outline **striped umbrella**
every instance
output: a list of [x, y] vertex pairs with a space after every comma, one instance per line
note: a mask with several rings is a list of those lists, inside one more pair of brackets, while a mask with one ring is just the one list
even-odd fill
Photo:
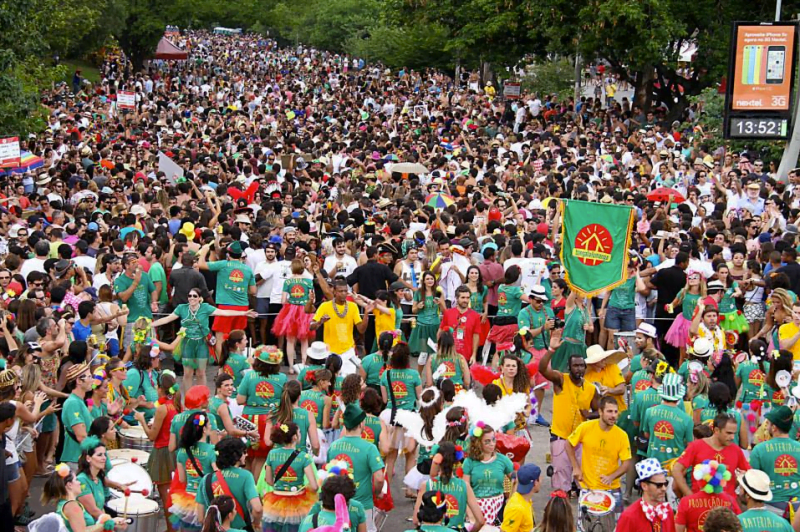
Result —
[[430, 194], [426, 197], [425, 204], [432, 207], [436, 209], [443, 209], [455, 203], [455, 199], [450, 195], [439, 192]]
[[9, 168], [2, 172], [3, 176], [10, 173], [20, 174], [39, 168], [43, 166], [43, 161], [41, 157], [35, 155], [28, 151], [22, 151], [20, 161], [20, 166], [13, 168]]

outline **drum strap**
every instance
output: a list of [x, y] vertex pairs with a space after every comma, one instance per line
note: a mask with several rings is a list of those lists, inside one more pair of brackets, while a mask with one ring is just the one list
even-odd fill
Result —
[[[225, 495], [230, 496], [234, 501], [236, 513], [242, 518], [246, 525], [251, 525], [244, 513], [242, 506], [233, 495], [221, 471], [216, 471], [216, 478], [220, 487]], [[209, 502], [214, 499], [213, 487], [212, 486], [215, 474], [208, 474], [206, 477], [206, 485], [207, 497]]]
[[297, 456], [299, 455], [300, 451], [299, 449], [295, 449], [285, 462], [277, 471], [274, 480], [274, 484], [278, 482], [282, 478]]
[[391, 407], [390, 426], [395, 426], [395, 418], [398, 410], [395, 396], [392, 385], [391, 370], [387, 369], [385, 372], [387, 379], [388, 388], [388, 392], [392, 406]]

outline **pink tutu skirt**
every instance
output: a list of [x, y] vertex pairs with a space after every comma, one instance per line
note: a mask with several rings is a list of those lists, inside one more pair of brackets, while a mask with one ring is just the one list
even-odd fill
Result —
[[300, 339], [308, 339], [311, 335], [309, 326], [314, 314], [307, 314], [303, 306], [299, 305], [285, 304], [279, 313], [273, 325], [272, 330], [273, 334], [280, 337], [288, 337]]
[[665, 341], [671, 345], [678, 348], [682, 348], [686, 346], [689, 340], [689, 332], [691, 325], [691, 321], [686, 319], [681, 313], [675, 319], [665, 336]]

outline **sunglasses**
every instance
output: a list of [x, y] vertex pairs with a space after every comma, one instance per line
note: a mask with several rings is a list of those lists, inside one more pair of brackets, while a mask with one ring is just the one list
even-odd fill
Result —
[[188, 294], [187, 298], [200, 298], [200, 296], [196, 294]]
[[668, 482], [657, 482], [645, 481], [645, 482], [654, 486], [659, 489], [666, 489], [668, 485]]

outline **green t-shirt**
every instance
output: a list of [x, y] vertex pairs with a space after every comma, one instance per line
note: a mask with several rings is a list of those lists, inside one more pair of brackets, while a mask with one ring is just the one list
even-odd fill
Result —
[[665, 404], [661, 404], [647, 410], [644, 415], [644, 423], [641, 431], [649, 434], [649, 441], [647, 457], [658, 459], [664, 467], [671, 461], [677, 459], [682, 454], [689, 442], [693, 441], [693, 429], [694, 425], [691, 417], [680, 407]]
[[453, 527], [464, 527], [467, 511], [467, 484], [460, 478], [453, 476], [447, 484], [438, 479], [431, 479], [426, 482], [425, 491], [430, 491], [441, 492], [444, 497], [447, 504], [447, 511], [446, 515], [449, 519], [448, 526]]
[[196, 312], [191, 312], [188, 304], [180, 304], [174, 309], [173, 313], [179, 317], [181, 321], [181, 328], [185, 329], [187, 339], [203, 339], [210, 333], [209, 320], [212, 314], [216, 311], [216, 307], [207, 303], [203, 302], [199, 306]]
[[[129, 312], [127, 316], [127, 323], [133, 323], [141, 317], [145, 317], [149, 319], [153, 317], [151, 306], [151, 294], [156, 289], [148, 273], [142, 272], [140, 282], [126, 303], [119, 298], [119, 303], [127, 305]], [[117, 294], [124, 292], [135, 283], [133, 279], [123, 273], [115, 279], [113, 286], [114, 292]]]
[[[133, 367], [128, 370], [126, 378], [123, 385], [131, 397], [136, 398], [143, 394], [147, 402], [155, 403], [158, 399], [158, 388], [160, 380], [160, 373], [156, 370], [142, 371]], [[148, 408], [140, 407], [136, 410], [143, 412], [147, 420], [151, 419], [155, 413], [155, 408]]]
[[[743, 403], [749, 403], [759, 399], [759, 394], [762, 386], [765, 381], [765, 373], [760, 368], [758, 364], [748, 360], [739, 364], [736, 371], [736, 377], [741, 381], [740, 390], [740, 396], [739, 400]], [[764, 366], [766, 371], [769, 371], [769, 364], [765, 361]]]
[[78, 496], [79, 498], [84, 496], [89, 495], [93, 498], [97, 507], [102, 510], [104, 508], [106, 497], [105, 488], [102, 480], [98, 478], [96, 481], [92, 480], [88, 474], [84, 472], [77, 474], [77, 479], [80, 483], [81, 487], [81, 492]]
[[[444, 359], [437, 354], [433, 354], [431, 360], [431, 369], [432, 375], [437, 372], [438, 368], [443, 364], [445, 368], [440, 377], [450, 379], [455, 384], [463, 386], [464, 382], [464, 377], [461, 365], [458, 360], [454, 360], [450, 358]], [[455, 353], [456, 357], [462, 358], [460, 354]]]
[[300, 370], [298, 377], [298, 381], [301, 382], [302, 390], [310, 390], [312, 387], [312, 383], [308, 382], [305, 377], [308, 372], [317, 370], [324, 369], [324, 365], [309, 365], [304, 368]]
[[518, 286], [509, 285], [503, 284], [498, 289], [498, 307], [497, 316], [517, 316], [520, 311], [522, 303], [521, 299], [522, 293], [522, 289]]
[[80, 424], [84, 424], [87, 435], [92, 423], [93, 418], [86, 405], [84, 400], [74, 394], [70, 394], [63, 404], [61, 419], [64, 427], [70, 430], [66, 431], [63, 449], [60, 461], [77, 463], [81, 453], [80, 445], [74, 438], [74, 431], [73, 427]]
[[246, 405], [244, 406], [243, 413], [248, 415], [267, 414], [277, 409], [287, 377], [285, 374], [281, 373], [270, 375], [266, 378], [254, 371], [249, 371], [245, 376], [237, 393], [246, 397]]
[[208, 269], [217, 274], [216, 283], [215, 301], [218, 305], [249, 306], [249, 287], [255, 286], [255, 281], [253, 273], [250, 267], [242, 261], [230, 261], [213, 261], [207, 263]]
[[242, 354], [238, 353], [230, 353], [224, 365], [220, 370], [221, 371], [233, 377], [234, 388], [238, 391], [245, 374], [250, 367], [246, 357]]
[[793, 532], [793, 529], [787, 520], [776, 515], [766, 508], [756, 508], [745, 511], [737, 516], [742, 525], [742, 532]]
[[362, 439], [379, 447], [379, 441], [382, 430], [382, 425], [380, 419], [376, 416], [368, 414], [365, 420], [365, 425], [362, 431]]
[[[222, 471], [223, 478], [236, 502], [237, 507], [241, 508], [248, 521], [250, 521], [249, 508], [248, 502], [259, 497], [254, 479], [250, 471], [236, 467], [232, 467]], [[204, 477], [199, 484], [200, 488], [197, 491], [196, 498], [196, 502], [202, 505], [207, 509], [210, 502], [206, 490], [206, 478]], [[212, 475], [213, 480], [211, 485], [212, 491], [215, 496], [224, 493], [215, 473], [207, 473]], [[235, 516], [232, 522], [233, 527], [243, 529], [247, 525], [244, 521], [238, 514], [238, 512], [234, 512]], [[232, 527], [228, 532], [234, 531]]]
[[496, 454], [495, 459], [488, 463], [481, 461], [475, 461], [468, 457], [464, 462], [463, 467], [463, 474], [470, 477], [470, 484], [477, 498], [484, 498], [493, 497], [503, 494], [504, 490], [504, 478], [512, 473], [514, 469], [511, 461], [507, 456], [500, 454]]
[[227, 401], [216, 396], [213, 396], [209, 401], [209, 412], [215, 420], [218, 427], [224, 427], [223, 421], [221, 417], [218, 413], [219, 408], [224, 405], [228, 410], [229, 415], [230, 413], [229, 407]]
[[200, 441], [192, 449], [192, 454], [201, 471], [198, 471], [190, 459], [186, 449], [182, 448], [178, 449], [176, 457], [176, 462], [184, 467], [186, 474], [186, 491], [195, 494], [197, 491], [201, 477], [213, 471], [212, 466], [216, 458], [214, 445]]
[[733, 297], [733, 294], [738, 287], [738, 283], [734, 281], [731, 286], [725, 291], [721, 300], [718, 305], [719, 312], [725, 314], [737, 311], [736, 301]]
[[[202, 409], [191, 409], [193, 410], [188, 410], [178, 413], [174, 416], [170, 425], [170, 433], [175, 435], [177, 440], [179, 440], [181, 432], [188, 418], [195, 413], [208, 413]], [[215, 416], [209, 417], [212, 431], [217, 430], [219, 426], [217, 425]]]
[[640, 354], [636, 354], [631, 360], [630, 366], [630, 370], [633, 374], [634, 373], [643, 369], [642, 367], [641, 360], [642, 356]]
[[[282, 477], [274, 485], [274, 489], [278, 491], [292, 491], [292, 487], [298, 490], [306, 484], [305, 472], [304, 471], [307, 466], [313, 463], [311, 456], [306, 451], [301, 451], [294, 459]], [[278, 471], [286, 462], [295, 449], [286, 447], [281, 447], [275, 446], [269, 453], [266, 462], [272, 469], [273, 480]]]
[[629, 278], [626, 282], [611, 291], [609, 298], [608, 307], [619, 309], [633, 309], [635, 305], [635, 278]]
[[310, 413], [314, 418], [319, 428], [323, 428], [323, 418], [325, 402], [325, 395], [321, 391], [311, 390], [306, 390], [301, 393], [299, 401], [300, 408], [304, 409]]
[[[554, 319], [554, 314], [552, 308], [547, 305], [543, 305], [542, 310], [536, 311], [530, 305], [518, 312], [517, 321], [519, 328], [537, 329], [543, 326], [548, 319]], [[550, 339], [550, 332], [544, 329], [541, 334], [537, 335], [533, 340], [533, 348], [539, 350], [544, 349], [548, 347]]]
[[313, 281], [307, 278], [289, 278], [284, 281], [283, 289], [283, 293], [288, 294], [287, 303], [293, 305], [306, 305], [314, 292]]
[[381, 386], [387, 389], [387, 395], [388, 401], [391, 405], [391, 395], [387, 387], [390, 380], [394, 396], [398, 409], [410, 410], [414, 410], [417, 398], [416, 386], [421, 386], [421, 379], [418, 371], [408, 368], [403, 369], [393, 369], [385, 372], [381, 382]]
[[645, 370], [639, 370], [634, 372], [631, 377], [630, 384], [631, 390], [637, 392], [641, 392], [646, 390], [651, 387], [651, 382], [649, 373]]
[[752, 450], [750, 456], [750, 467], [766, 472], [770, 478], [770, 487], [773, 494], [773, 502], [785, 502], [800, 496], [800, 472], [798, 468], [798, 459], [800, 459], [800, 443], [790, 438], [774, 438], [765, 442], [758, 443]]
[[707, 395], [702, 394], [695, 396], [692, 400], [692, 411], [701, 411], [709, 406], [709, 401]]
[[[441, 321], [439, 305], [434, 302], [435, 296], [428, 295], [424, 297], [424, 306], [416, 315], [417, 323], [421, 325], [438, 325]], [[421, 289], [414, 294], [414, 302], [418, 302], [423, 301]]]
[[379, 352], [375, 352], [365, 357], [362, 362], [362, 367], [366, 374], [366, 384], [370, 386], [378, 386], [380, 383], [380, 376], [382, 375], [384, 367], [385, 367], [382, 354]]
[[[307, 532], [312, 529], [334, 524], [336, 519], [335, 511], [322, 509], [321, 505], [318, 501], [311, 509], [300, 525], [299, 532]], [[350, 530], [357, 530], [359, 525], [366, 522], [366, 514], [363, 505], [355, 499], [351, 499], [348, 503], [348, 510], [350, 521]]]
[[372, 475], [384, 468], [384, 463], [376, 446], [358, 437], [343, 436], [331, 444], [327, 456], [328, 460], [343, 460], [348, 463], [348, 469], [353, 471], [356, 493], [354, 499], [360, 502], [366, 511], [373, 508]]
[[293, 407], [293, 416], [292, 420], [298, 427], [300, 435], [300, 441], [298, 445], [302, 448], [305, 448], [306, 442], [310, 427], [310, 420], [313, 414], [304, 408], [300, 407]]
[[167, 292], [167, 277], [164, 269], [160, 262], [155, 262], [151, 267], [148, 273], [152, 282], [155, 284], [157, 282], [161, 282], [161, 288], [158, 299], [159, 304], [164, 304], [168, 303], [169, 299]]

